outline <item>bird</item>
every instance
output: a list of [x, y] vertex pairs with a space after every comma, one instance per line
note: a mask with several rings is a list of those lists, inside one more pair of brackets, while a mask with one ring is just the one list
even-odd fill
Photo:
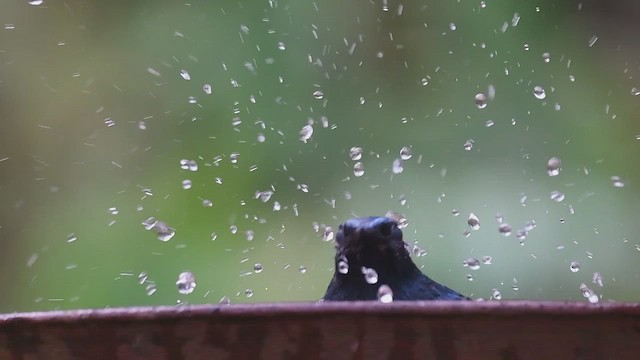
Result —
[[336, 249], [334, 274], [321, 301], [358, 301], [379, 300], [384, 302], [393, 301], [432, 300], [470, 300], [472, 299], [433, 280], [421, 272], [411, 258], [397, 221], [389, 217], [371, 216], [349, 219], [340, 225], [335, 237], [335, 245]]

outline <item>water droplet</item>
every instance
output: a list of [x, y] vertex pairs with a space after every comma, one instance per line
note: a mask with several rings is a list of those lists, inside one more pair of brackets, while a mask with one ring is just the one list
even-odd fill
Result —
[[307, 270], [306, 266], [302, 265], [299, 267], [299, 271], [301, 274], [305, 274], [307, 271]]
[[254, 271], [255, 273], [259, 273], [263, 271], [263, 265], [260, 263], [255, 263], [254, 266]]
[[280, 211], [281, 209], [281, 204], [277, 201], [275, 201], [273, 205], [273, 211]]
[[549, 63], [550, 61], [550, 53], [546, 52], [542, 54], [543, 61], [546, 63]]
[[365, 280], [368, 284], [376, 284], [378, 281], [378, 275], [376, 271], [374, 269], [370, 268], [362, 267], [362, 272], [364, 276]]
[[332, 241], [334, 238], [335, 233], [334, 232], [333, 228], [329, 226], [326, 226], [323, 233], [323, 241]]
[[224, 296], [219, 300], [219, 304], [222, 305], [229, 305], [231, 302], [229, 297], [225, 296]]
[[403, 160], [407, 160], [411, 159], [412, 155], [412, 151], [411, 147], [407, 146], [404, 146], [400, 151], [400, 159]]
[[204, 84], [203, 87], [203, 91], [208, 95], [212, 94], [212, 86], [209, 84]]
[[78, 238], [76, 234], [74, 233], [72, 233], [67, 236], [67, 242], [70, 243], [75, 242]]
[[41, 5], [44, 1], [45, 0], [30, 0], [28, 3], [33, 6], [37, 6]]
[[230, 162], [233, 164], [239, 163], [238, 162], [240, 154], [236, 152], [232, 152], [229, 156]]
[[456, 209], [452, 209], [452, 215], [454, 216], [458, 216], [460, 214], [459, 210]]
[[229, 229], [231, 230], [229, 231], [233, 234], [236, 234], [238, 230], [237, 226], [233, 225], [231, 225]]
[[479, 219], [474, 213], [470, 213], [468, 220], [468, 225], [474, 230], [479, 230], [480, 228], [480, 224]]
[[486, 3], [485, 1], [481, 1], [480, 3], [480, 7], [483, 9], [486, 8]]
[[248, 298], [252, 297], [254, 293], [252, 289], [246, 289], [244, 293], [247, 298]]
[[585, 284], [583, 282], [579, 287], [584, 297], [587, 298], [590, 303], [597, 303], [599, 302], [599, 298], [596, 293]]
[[302, 192], [307, 193], [309, 192], [308, 185], [306, 184], [298, 184], [297, 187], [297, 189], [301, 190]]
[[349, 155], [352, 161], [357, 161], [361, 160], [362, 156], [363, 149], [360, 147], [352, 147], [350, 150]]
[[267, 190], [265, 191], [257, 191], [255, 194], [255, 199], [259, 199], [260, 201], [264, 203], [268, 202], [271, 198], [273, 194], [273, 191]]
[[399, 174], [403, 172], [404, 171], [403, 162], [401, 159], [395, 159], [392, 164], [392, 172], [395, 174]]
[[183, 272], [179, 274], [178, 279], [176, 283], [179, 293], [186, 295], [192, 293], [196, 286], [195, 277], [193, 273], [189, 272]]
[[492, 289], [492, 296], [491, 294], [492, 299], [499, 300], [503, 299], [502, 298], [502, 295], [500, 291], [497, 289]]
[[560, 171], [561, 161], [558, 157], [553, 157], [548, 160], [548, 161], [546, 169], [549, 176], [555, 176], [559, 175]]
[[471, 234], [469, 230], [464, 230], [463, 232], [463, 236], [468, 238]]
[[181, 159], [180, 161], [180, 165], [181, 169], [186, 170], [188, 170], [194, 172], [198, 170], [198, 165], [196, 161], [195, 160]]
[[407, 227], [408, 225], [408, 220], [404, 214], [398, 212], [392, 211], [388, 211], [385, 215], [385, 217], [392, 219], [396, 222], [399, 229], [403, 229]]
[[147, 281], [148, 277], [147, 273], [145, 272], [141, 272], [138, 277], [138, 281], [141, 285], [145, 283]]
[[282, 51], [286, 50], [286, 46], [283, 42], [279, 42], [277, 48], [278, 46], [278, 49]]
[[168, 226], [165, 222], [157, 220], [153, 217], [151, 217], [146, 220], [142, 222], [142, 224], [146, 230], [153, 230], [157, 233], [158, 239], [165, 242], [170, 240], [175, 234], [175, 230]]
[[414, 244], [411, 250], [411, 252], [414, 256], [419, 257], [425, 256], [427, 255], [427, 251]]
[[487, 265], [492, 264], [492, 257], [490, 256], [483, 256], [482, 260], [483, 264]]
[[532, 231], [537, 225], [535, 221], [536, 220], [530, 219], [532, 220], [527, 221], [524, 228], [527, 232]]
[[347, 274], [349, 271], [349, 265], [347, 259], [343, 257], [338, 262], [337, 271], [342, 274]]
[[467, 280], [470, 281], [474, 281], [473, 275], [471, 274], [467, 274], [466, 277]]
[[192, 181], [188, 179], [186, 179], [182, 181], [182, 188], [186, 190], [191, 189], [192, 185]]
[[570, 265], [570, 268], [571, 272], [575, 273], [579, 271], [580, 270], [580, 266], [579, 262], [575, 261], [572, 261]]
[[565, 195], [561, 192], [557, 191], [552, 191], [550, 194], [550, 199], [557, 202], [561, 202], [565, 199]]
[[499, 224], [503, 223], [504, 219], [504, 215], [501, 213], [496, 213], [496, 219]]
[[223, 183], [223, 182], [222, 178], [218, 177], [217, 176], [214, 180], [216, 184], [222, 185]]
[[266, 140], [266, 138], [264, 134], [260, 133], [257, 136], [257, 141], [260, 143], [264, 143]]
[[218, 235], [217, 234], [216, 232], [212, 232], [210, 235], [211, 241], [215, 241], [216, 240]]
[[320, 90], [316, 90], [315, 92], [314, 90], [313, 97], [316, 99], [320, 100], [324, 98], [324, 93]]
[[306, 124], [308, 125], [303, 126], [299, 133], [300, 136], [300, 140], [305, 143], [312, 137], [313, 133], [314, 130], [312, 125]]
[[543, 87], [539, 86], [535, 86], [533, 91], [534, 95], [536, 98], [541, 100], [546, 98], [546, 93]]
[[451, 23], [450, 22], [449, 27], [451, 31], [455, 31], [457, 28], [456, 24], [455, 23]]
[[619, 188], [621, 188], [625, 186], [624, 182], [622, 180], [619, 176], [611, 176], [611, 178], [610, 178], [614, 187]]
[[492, 120], [487, 120], [485, 124], [486, 127], [492, 127], [494, 125], [494, 121]]
[[603, 278], [601, 273], [599, 272], [594, 272], [592, 279], [592, 282], [597, 285], [601, 287], [603, 286]]
[[378, 289], [377, 296], [379, 301], [383, 303], [389, 303], [393, 302], [393, 292], [391, 288], [387, 285], [386, 284], [382, 284]]
[[512, 227], [508, 224], [507, 223], [503, 223], [499, 225], [499, 232], [505, 236], [506, 237], [510, 236], [512, 231]]
[[359, 177], [363, 176], [365, 172], [364, 170], [364, 166], [362, 162], [359, 162], [355, 163], [353, 168], [354, 176]]
[[485, 94], [481, 93], [477, 93], [475, 96], [475, 102], [476, 106], [480, 109], [484, 109], [487, 105], [487, 101], [486, 103], [487, 98]]
[[152, 296], [157, 290], [156, 285], [152, 283], [150, 284], [149, 284], [145, 287], [145, 291], [148, 296]]
[[631, 94], [634, 96], [636, 96], [640, 95], [640, 89], [639, 89], [635, 87], [634, 86], [631, 90]]
[[401, 206], [405, 206], [407, 202], [406, 196], [404, 195], [405, 194], [401, 195], [398, 199], [400, 203]]
[[110, 207], [108, 210], [109, 214], [114, 215], [118, 215], [119, 213], [118, 209], [115, 207]]
[[474, 141], [470, 139], [466, 141], [463, 146], [464, 150], [468, 151], [472, 150], [474, 142]]
[[190, 75], [188, 71], [183, 69], [183, 70], [180, 71], [180, 76], [185, 80], [191, 80], [191, 79]]
[[246, 230], [245, 233], [246, 238], [248, 241], [252, 241], [253, 240], [255, 235], [254, 231], [250, 230]]
[[463, 261], [463, 265], [470, 268], [472, 270], [478, 270], [480, 267], [480, 261], [477, 259], [473, 257], [469, 257], [467, 260]]

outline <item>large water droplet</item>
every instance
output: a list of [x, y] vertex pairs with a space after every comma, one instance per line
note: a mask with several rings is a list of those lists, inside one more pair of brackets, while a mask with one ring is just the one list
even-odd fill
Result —
[[362, 272], [364, 276], [365, 280], [368, 284], [376, 284], [378, 281], [378, 275], [375, 269], [370, 268], [362, 267]]
[[303, 126], [299, 133], [300, 137], [300, 140], [305, 143], [312, 137], [313, 133], [314, 130], [312, 125], [308, 124], [304, 126]]
[[611, 179], [613, 186], [617, 188], [621, 188], [625, 185], [621, 178], [618, 176], [613, 176], [609, 179]]
[[480, 267], [480, 262], [477, 258], [471, 257], [470, 256], [467, 260], [463, 261], [463, 265], [470, 268], [472, 270], [478, 270]]
[[258, 263], [254, 264], [254, 271], [255, 273], [259, 273], [263, 271], [263, 265], [261, 263]]
[[329, 226], [326, 226], [323, 233], [323, 240], [326, 241], [330, 241], [334, 239], [334, 235], [335, 235], [333, 228]]
[[512, 228], [509, 224], [505, 223], [503, 223], [499, 225], [499, 229], [498, 229], [500, 233], [507, 237], [511, 235], [512, 229]]
[[337, 271], [342, 274], [347, 274], [349, 271], [349, 266], [348, 261], [346, 258], [342, 257], [338, 262]]
[[349, 152], [349, 155], [352, 161], [357, 161], [361, 160], [362, 156], [363, 149], [360, 147], [352, 147]]
[[553, 157], [548, 160], [547, 167], [547, 172], [549, 176], [555, 176], [559, 175], [560, 171], [561, 161], [558, 157]]
[[546, 98], [546, 93], [543, 87], [539, 86], [535, 86], [533, 91], [534, 95], [536, 98], [541, 100]]
[[364, 166], [362, 162], [359, 162], [355, 163], [353, 168], [354, 176], [359, 177], [363, 176], [365, 172], [364, 170]]
[[176, 283], [179, 293], [186, 295], [192, 293], [196, 286], [195, 277], [192, 272], [183, 272], [179, 274], [178, 279]]
[[550, 199], [557, 202], [561, 202], [565, 199], [565, 195], [561, 192], [557, 191], [552, 191], [550, 194]]
[[480, 224], [479, 219], [474, 213], [470, 213], [468, 220], [468, 225], [474, 230], [479, 230], [480, 228]]
[[148, 296], [150, 296], [154, 294], [157, 290], [156, 286], [154, 283], [150, 283], [152, 284], [148, 284], [145, 288], [145, 291]]
[[406, 146], [404, 146], [400, 151], [400, 159], [403, 160], [407, 160], [411, 159], [412, 155], [412, 150], [410, 147]]
[[265, 191], [257, 191], [255, 194], [255, 199], [258, 199], [264, 203], [268, 202], [271, 198], [273, 194], [273, 191], [267, 190]]
[[599, 272], [594, 272], [592, 279], [592, 282], [597, 285], [601, 287], [603, 286], [603, 278], [601, 273]]
[[580, 269], [580, 263], [576, 261], [572, 261], [570, 265], [570, 268], [571, 272], [575, 273], [579, 271]]
[[392, 164], [392, 172], [395, 174], [399, 174], [403, 172], [404, 171], [403, 162], [401, 159], [395, 159]]
[[393, 291], [388, 285], [384, 284], [378, 288], [377, 296], [379, 301], [383, 303], [389, 303], [393, 302]]
[[475, 102], [476, 106], [480, 109], [484, 109], [487, 105], [487, 99], [486, 95], [482, 93], [479, 93], [475, 95]]

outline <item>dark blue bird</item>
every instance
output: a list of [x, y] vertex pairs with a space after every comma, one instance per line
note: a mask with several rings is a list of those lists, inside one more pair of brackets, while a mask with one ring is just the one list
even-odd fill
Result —
[[469, 300], [471, 299], [445, 286], [434, 281], [422, 273], [413, 262], [403, 240], [403, 236], [396, 221], [387, 217], [367, 217], [350, 219], [341, 224], [336, 235], [335, 273], [323, 298], [324, 301], [341, 301], [376, 300], [390, 288], [393, 300]]

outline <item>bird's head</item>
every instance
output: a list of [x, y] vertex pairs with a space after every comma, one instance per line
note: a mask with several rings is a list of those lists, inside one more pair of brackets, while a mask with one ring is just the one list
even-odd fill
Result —
[[397, 262], [400, 259], [408, 259], [409, 255], [406, 249], [402, 231], [399, 229], [398, 224], [395, 220], [388, 217], [365, 217], [350, 219], [340, 225], [336, 237], [336, 241], [337, 259], [344, 257], [351, 264], [370, 267], [374, 267], [382, 265], [385, 267]]

